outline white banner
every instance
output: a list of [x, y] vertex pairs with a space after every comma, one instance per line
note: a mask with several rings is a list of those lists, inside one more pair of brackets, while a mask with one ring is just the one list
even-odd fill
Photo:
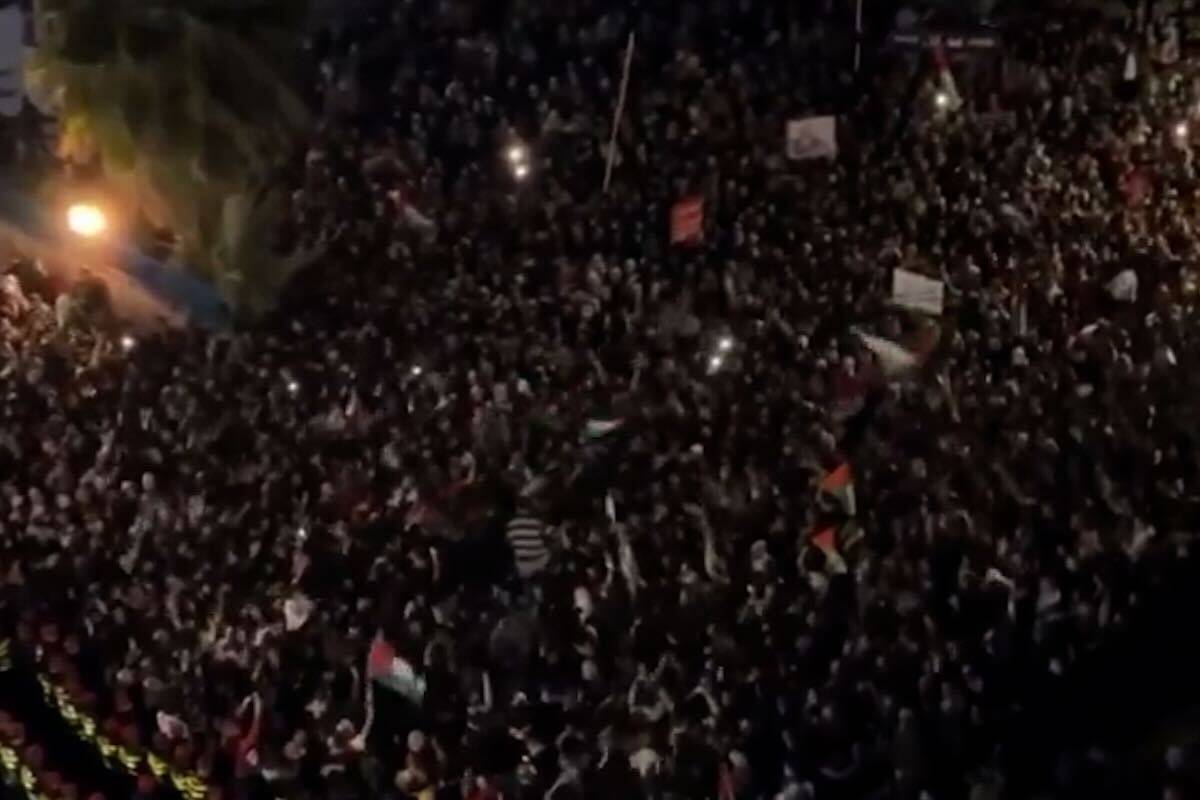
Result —
[[836, 116], [821, 116], [788, 121], [786, 133], [786, 150], [788, 158], [794, 160], [802, 160], [822, 158], [836, 158], [838, 154], [838, 147], [836, 131]]
[[892, 301], [895, 305], [915, 311], [936, 315], [942, 315], [944, 307], [944, 285], [941, 281], [928, 278], [915, 272], [897, 268], [893, 274], [893, 292]]
[[858, 335], [863, 344], [877, 356], [882, 371], [885, 377], [890, 378], [898, 376], [916, 367], [918, 361], [914, 354], [892, 341], [887, 339], [859, 332]]

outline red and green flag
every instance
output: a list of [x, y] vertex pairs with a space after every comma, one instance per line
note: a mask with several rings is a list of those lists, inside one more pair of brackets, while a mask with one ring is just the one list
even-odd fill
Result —
[[836, 537], [836, 531], [835, 527], [831, 526], [816, 531], [810, 538], [810, 543], [824, 554], [828, 558], [838, 555]]
[[852, 516], [856, 515], [856, 500], [852, 470], [848, 462], [843, 462], [823, 477], [818, 485], [818, 491], [832, 496], [837, 499], [848, 515]]
[[833, 566], [836, 571], [846, 568], [842, 550], [851, 548], [862, 539], [862, 529], [853, 521], [848, 521], [840, 525], [828, 525], [819, 527], [809, 536], [809, 544], [821, 552], [829, 564]]
[[367, 668], [368, 678], [400, 694], [418, 705], [422, 702], [425, 693], [426, 683], [425, 678], [417, 673], [409, 662], [398, 655], [393, 645], [381, 635], [377, 635], [368, 653]]

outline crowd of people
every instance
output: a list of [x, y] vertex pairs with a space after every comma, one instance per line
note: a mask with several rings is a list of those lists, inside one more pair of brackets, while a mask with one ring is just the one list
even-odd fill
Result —
[[[1155, 64], [1140, 34], [1091, 16], [1045, 17], [1004, 33], [1004, 81], [947, 109], [934, 58], [907, 55], [854, 74], [827, 5], [769, 1], [407, 3], [357, 25], [313, 37], [326, 122], [295, 170], [288, 240], [324, 251], [265, 322], [219, 334], [177, 330], [134, 336], [60, 323], [34, 264], [16, 264], [4, 277], [0, 380], [0, 609], [14, 646], [117, 742], [199, 778], [211, 796], [355, 798], [960, 798], [1116, 796], [1109, 756], [1093, 744], [1040, 736], [1035, 723], [1098, 648], [1130, 627], [1160, 588], [1196, 570], [1196, 382], [1197, 178], [1188, 126], [1200, 103], [1187, 63]], [[788, 161], [783, 138], [788, 119], [837, 112], [843, 150], [837, 159]], [[895, 267], [944, 281], [946, 309], [932, 320], [889, 304]], [[921, 363], [896, 376], [857, 334], [924, 343]], [[684, 196], [704, 199], [701, 242], [670, 243], [670, 210]], [[629, 33], [635, 41], [611, 187], [600, 190]], [[1193, 796], [1187, 753], [1175, 748], [1153, 785], [1167, 799]]]

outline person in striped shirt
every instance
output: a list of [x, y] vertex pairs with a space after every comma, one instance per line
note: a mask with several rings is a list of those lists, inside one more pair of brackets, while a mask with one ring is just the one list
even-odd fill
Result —
[[522, 579], [527, 579], [545, 569], [550, 559], [550, 554], [545, 541], [546, 525], [542, 520], [519, 510], [516, 515], [510, 520], [506, 528], [506, 538], [511, 548], [517, 572]]

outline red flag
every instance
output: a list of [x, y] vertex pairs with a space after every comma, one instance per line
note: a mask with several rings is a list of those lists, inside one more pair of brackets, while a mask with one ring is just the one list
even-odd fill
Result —
[[671, 210], [671, 244], [697, 242], [702, 239], [703, 219], [703, 201], [701, 197], [694, 196], [678, 201]]
[[931, 52], [931, 56], [934, 63], [939, 72], [950, 70], [949, 62], [942, 43], [940, 40], [935, 40]]
[[865, 538], [862, 528], [852, 521], [848, 521], [838, 527], [832, 525], [817, 529], [809, 536], [809, 544], [822, 552], [829, 564], [836, 569], [845, 570], [845, 563], [841, 548], [845, 548], [848, 552]]
[[396, 655], [395, 648], [381, 636], [373, 641], [368, 657], [367, 672], [369, 678], [374, 679], [389, 676], [392, 672], [392, 666]]
[[1141, 168], [1133, 168], [1124, 175], [1121, 180], [1121, 190], [1128, 206], [1139, 206], [1148, 198], [1152, 191], [1152, 182]]
[[736, 800], [736, 791], [732, 771], [727, 763], [722, 763], [719, 768], [717, 794], [718, 800]]
[[820, 482], [820, 488], [824, 491], [831, 493], [836, 493], [843, 489], [851, 483], [852, 477], [849, 464], [844, 462], [826, 475]]
[[932, 59], [938, 71], [938, 82], [941, 93], [938, 98], [939, 107], [952, 111], [956, 110], [963, 104], [942, 43], [938, 40], [934, 42], [931, 52]]
[[[239, 717], [244, 718], [239, 720], [240, 732], [233, 744], [235, 759], [239, 773], [245, 774], [252, 770], [257, 762], [257, 751], [261, 730], [262, 702], [257, 694], [252, 694], [242, 705], [238, 712]], [[249, 720], [244, 720], [249, 708]]]
[[835, 535], [835, 529], [832, 527], [828, 527], [813, 534], [810, 540], [811, 544], [828, 557], [837, 554]]
[[836, 419], [844, 419], [853, 415], [862, 409], [868, 388], [868, 383], [861, 374], [852, 375], [843, 370], [839, 370], [833, 377], [832, 386], [832, 413]]

